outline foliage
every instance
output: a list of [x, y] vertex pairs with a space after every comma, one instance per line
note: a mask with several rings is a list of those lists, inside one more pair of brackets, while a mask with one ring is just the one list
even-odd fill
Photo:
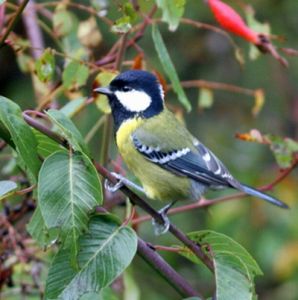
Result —
[[[297, 130], [286, 130], [297, 125], [297, 100], [292, 100], [293, 111], [280, 108], [285, 104], [275, 100], [278, 86], [285, 86], [294, 95], [295, 88], [284, 78], [296, 69], [277, 69], [289, 65], [281, 53], [297, 56], [296, 49], [278, 47], [283, 38], [271, 35], [276, 29], [275, 22], [268, 14], [269, 23], [258, 20], [273, 4], [261, 4], [255, 8], [241, 1], [188, 1], [184, 0], [128, 1], [99, 1], [37, 2], [24, 0], [21, 5], [0, 0], [0, 52], [11, 57], [6, 61], [15, 74], [13, 62], [18, 65], [17, 76], [6, 81], [11, 90], [1, 90], [0, 103], [0, 159], [1, 164], [0, 199], [0, 299], [24, 299], [113, 299], [135, 300], [142, 299], [211, 299], [215, 294], [217, 300], [234, 299], [257, 299], [267, 293], [272, 300], [284, 298], [271, 287], [278, 283], [283, 292], [283, 278], [290, 278], [289, 285], [297, 280], [297, 242], [292, 240], [298, 232], [295, 202], [291, 212], [283, 212], [242, 201], [220, 204], [225, 201], [244, 197], [222, 194], [218, 197], [171, 209], [168, 214], [181, 213], [175, 221], [184, 231], [171, 227], [169, 233], [161, 237], [154, 237], [150, 226], [140, 228], [141, 222], [160, 216], [147, 202], [126, 188], [114, 195], [104, 191], [102, 185], [104, 179], [116, 180], [104, 167], [117, 172], [126, 173], [112, 141], [112, 126], [108, 102], [105, 97], [92, 92], [96, 87], [107, 85], [123, 69], [144, 69], [155, 72], [167, 94], [178, 101], [166, 101], [181, 122], [190, 122], [195, 132], [200, 122], [200, 135], [219, 149], [227, 148], [224, 154], [231, 163], [231, 168], [253, 184], [262, 184], [262, 178], [273, 177], [270, 173], [282, 170], [271, 183], [260, 187], [265, 192], [277, 186], [278, 195], [286, 200], [297, 197], [297, 185], [292, 174], [298, 163]], [[236, 128], [243, 132], [250, 126], [262, 128], [238, 134], [240, 152], [232, 151], [228, 138]], [[245, 105], [232, 102], [245, 97], [254, 101], [250, 114], [239, 109]], [[170, 234], [182, 242], [180, 246], [170, 247]], [[140, 215], [141, 211], [134, 212], [129, 200], [150, 215]], [[202, 77], [217, 79], [216, 70], [221, 72], [220, 82], [203, 80]], [[191, 100], [193, 95], [189, 88], [198, 91], [197, 103]], [[250, 48], [247, 60], [243, 53], [247, 42]], [[149, 270], [136, 258], [136, 254], [147, 262]], [[210, 206], [211, 215], [198, 210]], [[288, 37], [289, 43], [294, 42], [296, 34]], [[220, 104], [217, 93], [226, 101]], [[279, 257], [285, 258], [285, 265], [278, 261]], [[286, 35], [288, 31], [280, 29], [278, 33]], [[162, 257], [158, 250], [167, 250]], [[257, 281], [262, 272], [259, 263], [265, 275]], [[240, 64], [242, 71], [235, 73]], [[3, 75], [0, 69], [0, 80], [4, 80]], [[225, 126], [215, 126], [223, 121]], [[268, 72], [268, 64], [274, 72]], [[197, 121], [198, 114], [203, 121]], [[241, 81], [246, 76], [250, 79]]]

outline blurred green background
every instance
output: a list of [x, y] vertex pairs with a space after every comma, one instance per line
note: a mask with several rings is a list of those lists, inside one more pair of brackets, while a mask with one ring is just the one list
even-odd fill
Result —
[[[273, 155], [267, 146], [236, 140], [233, 135], [238, 132], [247, 132], [255, 127], [262, 132], [285, 136], [298, 140], [298, 57], [288, 57], [289, 68], [285, 69], [269, 55], [263, 55], [255, 61], [250, 61], [248, 57], [249, 46], [246, 42], [238, 38], [232, 37], [245, 53], [246, 63], [242, 69], [235, 59], [233, 49], [227, 38], [213, 32], [181, 24], [175, 33], [167, 31], [167, 25], [163, 24], [160, 28], [172, 59], [181, 80], [201, 79], [232, 84], [251, 89], [263, 88], [265, 92], [266, 102], [258, 117], [254, 117], [251, 112], [254, 102], [253, 97], [216, 90], [213, 107], [203, 110], [198, 108], [198, 89], [185, 89], [194, 109], [190, 114], [184, 114], [184, 119], [189, 129], [225, 163], [235, 177], [244, 182], [253, 186], [259, 186], [271, 182], [280, 172]], [[211, 229], [228, 235], [245, 247], [257, 261], [265, 275], [257, 279], [257, 291], [261, 300], [298, 300], [298, 170], [295, 171], [274, 189], [274, 195], [290, 205], [290, 210], [282, 210], [255, 199], [247, 198], [220, 204], [206, 210], [196, 210], [170, 217], [185, 233], [202, 229]], [[272, 33], [286, 37], [285, 42], [278, 45], [298, 49], [298, 1], [290, 0], [249, 1], [256, 11], [256, 18], [262, 22], [270, 22]], [[26, 109], [35, 107], [34, 95], [30, 75], [20, 72], [14, 53], [7, 47], [0, 51], [0, 94], [14, 100]], [[131, 272], [140, 290], [142, 300], [157, 299], [155, 300], [180, 299], [175, 292], [138, 257], [131, 268]], [[200, 290], [211, 292], [214, 287], [212, 277], [204, 267], [194, 265], [178, 255], [170, 253], [162, 253], [172, 266]], [[202, 1], [189, 0], [186, 6], [185, 17], [199, 21], [216, 25], [209, 9]], [[102, 113], [90, 106], [75, 117], [74, 122], [85, 136]], [[155, 237], [150, 223], [144, 223], [138, 227], [140, 236], [154, 244], [171, 245], [178, 243], [168, 234], [160, 237]], [[139, 44], [145, 51], [151, 67], [163, 73], [154, 48], [149, 27]], [[102, 24], [103, 43], [96, 54], [99, 59], [117, 38]], [[120, 16], [117, 7], [121, 1], [110, 1], [111, 8], [108, 15], [112, 20]], [[101, 139], [101, 131], [92, 140], [93, 157], [98, 158], [98, 150]], [[178, 105], [174, 93], [167, 93], [167, 103]], [[92, 79], [83, 90], [83, 95], [90, 95]], [[129, 50], [125, 58], [133, 58], [136, 54], [134, 50]], [[20, 22], [15, 31], [26, 35]], [[111, 157], [116, 158], [116, 150], [113, 142], [111, 149]], [[209, 193], [207, 197], [215, 197], [224, 193]], [[77, 15], [83, 19], [87, 17], [76, 10]], [[47, 45], [53, 45], [50, 39], [46, 38]], [[144, 1], [149, 7], [153, 1]], [[163, 204], [153, 203], [156, 208]], [[61, 103], [66, 102], [61, 97]]]

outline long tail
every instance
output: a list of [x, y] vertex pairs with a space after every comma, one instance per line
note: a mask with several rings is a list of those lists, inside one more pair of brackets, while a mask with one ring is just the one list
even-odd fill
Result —
[[264, 200], [272, 204], [285, 209], [289, 208], [289, 206], [283, 202], [269, 195], [259, 191], [251, 187], [244, 184], [241, 184], [243, 191], [244, 192], [250, 195], [255, 196]]

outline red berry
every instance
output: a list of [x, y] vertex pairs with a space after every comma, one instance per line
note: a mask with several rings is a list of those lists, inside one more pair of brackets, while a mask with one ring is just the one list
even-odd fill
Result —
[[242, 18], [233, 8], [219, 0], [208, 0], [208, 3], [216, 19], [221, 26], [221, 27], [230, 32], [241, 37], [246, 40], [254, 44], [258, 44], [259, 40], [258, 33], [255, 32], [247, 26]]

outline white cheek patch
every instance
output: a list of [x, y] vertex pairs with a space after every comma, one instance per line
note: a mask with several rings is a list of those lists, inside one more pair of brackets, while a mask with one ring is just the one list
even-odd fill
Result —
[[159, 84], [160, 95], [162, 99], [163, 100], [164, 100], [164, 96], [165, 96], [163, 88], [161, 84]]
[[134, 112], [141, 112], [146, 110], [150, 105], [152, 101], [150, 96], [146, 93], [142, 91], [132, 90], [131, 91], [125, 92], [120, 91], [116, 91], [115, 94], [119, 102], [128, 110]]

